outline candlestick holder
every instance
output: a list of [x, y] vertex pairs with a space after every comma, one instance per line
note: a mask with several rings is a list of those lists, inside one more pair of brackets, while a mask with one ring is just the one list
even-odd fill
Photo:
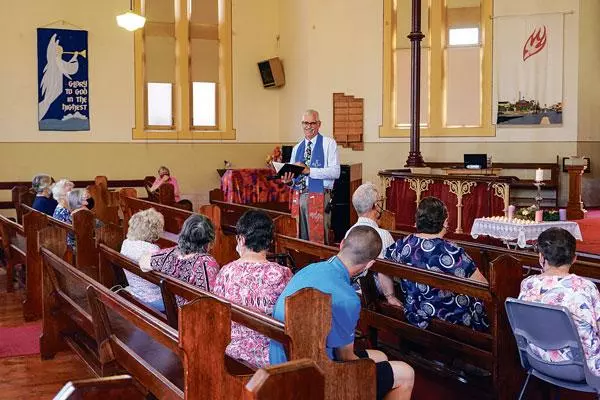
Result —
[[541, 203], [543, 199], [543, 197], [541, 193], [542, 185], [543, 187], [544, 183], [540, 181], [536, 181], [535, 180], [534, 185], [537, 189], [537, 192], [534, 198], [537, 209], [540, 210], [541, 208]]

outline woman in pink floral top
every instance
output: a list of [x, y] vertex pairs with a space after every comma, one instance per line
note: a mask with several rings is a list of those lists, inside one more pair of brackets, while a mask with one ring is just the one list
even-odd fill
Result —
[[[195, 214], [186, 219], [179, 235], [177, 246], [159, 251], [151, 255], [143, 255], [139, 263], [141, 269], [145, 272], [153, 270], [164, 273], [191, 284], [198, 286], [204, 290], [209, 291], [213, 289], [219, 268], [218, 262], [208, 253], [208, 248], [215, 238], [214, 228], [211, 221], [203, 215]], [[184, 303], [183, 299], [177, 298], [178, 305]]]
[[[566, 230], [559, 228], [552, 228], [545, 231], [538, 237], [539, 259], [543, 270], [542, 274], [528, 277], [522, 282], [519, 299], [527, 301], [538, 302], [546, 304], [566, 307], [570, 312], [581, 339], [586, 360], [592, 373], [600, 376], [600, 336], [599, 332], [600, 308], [600, 294], [595, 284], [590, 281], [568, 272], [575, 259], [575, 238]], [[546, 362], [558, 362], [572, 359], [570, 352], [567, 348], [551, 350], [545, 350], [530, 344], [531, 351]]]
[[[271, 316], [276, 302], [279, 296], [292, 276], [290, 269], [273, 262], [268, 261], [266, 257], [267, 251], [272, 241], [274, 228], [271, 218], [261, 210], [249, 210], [239, 220], [236, 227], [237, 235], [237, 250], [241, 258], [224, 266], [220, 271], [217, 277], [213, 292], [217, 295], [221, 296], [234, 303], [265, 314]], [[226, 352], [229, 356], [247, 363], [258, 368], [268, 365], [269, 355], [269, 339], [262, 335], [240, 324], [232, 323], [231, 341], [227, 348]]]

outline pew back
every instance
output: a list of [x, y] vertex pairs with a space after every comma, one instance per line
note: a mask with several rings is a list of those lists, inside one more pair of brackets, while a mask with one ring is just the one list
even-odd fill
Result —
[[108, 399], [115, 400], [142, 400], [146, 398], [144, 394], [137, 388], [133, 379], [128, 374], [108, 377], [73, 381], [68, 382], [57, 394], [53, 400], [104, 400]]

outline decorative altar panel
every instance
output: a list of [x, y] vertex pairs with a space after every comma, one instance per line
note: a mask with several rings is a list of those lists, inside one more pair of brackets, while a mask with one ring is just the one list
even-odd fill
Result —
[[269, 180], [268, 178], [274, 175], [274, 171], [266, 168], [260, 169], [230, 169], [226, 171], [221, 178], [221, 189], [224, 194], [224, 200], [228, 202], [243, 204], [270, 203], [285, 203], [289, 202], [290, 194], [290, 188], [279, 180]]
[[379, 173], [386, 191], [386, 208], [396, 214], [396, 229], [409, 229], [415, 226], [415, 214], [418, 201], [425, 197], [434, 196], [442, 200], [448, 209], [449, 217], [449, 232], [462, 233], [469, 233], [475, 218], [498, 215], [504, 215], [508, 205], [511, 178], [495, 177], [454, 176], [413, 174], [406, 172], [383, 171]]

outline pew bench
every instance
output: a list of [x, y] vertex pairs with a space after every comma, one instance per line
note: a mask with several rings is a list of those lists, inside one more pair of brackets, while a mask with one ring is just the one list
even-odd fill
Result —
[[21, 225], [1, 215], [0, 216], [0, 232], [2, 243], [2, 249], [4, 256], [4, 260], [6, 268], [6, 274], [7, 292], [13, 292], [13, 275], [14, 267], [19, 264], [26, 265], [26, 241], [24, 227]]
[[[179, 313], [177, 330], [116, 293], [94, 281], [44, 247], [41, 253], [44, 261], [46, 282], [56, 286], [48, 291], [48, 302], [45, 307], [44, 332], [41, 340], [43, 357], [50, 356], [60, 348], [62, 338], [69, 338], [64, 334], [75, 325], [90, 337], [95, 337], [97, 361], [103, 368], [97, 370], [100, 376], [125, 369], [139, 384], [160, 399], [189, 398], [231, 399], [242, 398], [250, 375], [234, 376], [229, 372], [236, 361], [227, 362], [228, 357], [223, 356], [230, 337], [231, 305], [207, 293], [195, 293], [194, 300], [182, 306]], [[312, 368], [290, 379], [285, 393], [296, 395], [289, 386], [299, 384], [297, 380], [304, 376], [315, 380], [315, 386], [303, 388], [311, 396], [322, 399], [323, 381], [319, 382], [320, 372], [311, 361], [297, 359], [296, 365]], [[265, 368], [249, 388], [266, 396], [258, 398], [273, 399], [280, 392], [259, 388], [273, 376], [291, 373], [291, 365], [285, 365]], [[375, 366], [371, 362], [365, 360], [353, 363], [363, 371]], [[257, 314], [246, 317], [249, 321], [259, 320]], [[285, 336], [273, 334], [274, 338], [282, 340]], [[326, 297], [321, 294], [322, 305], [326, 303]], [[275, 379], [281, 382], [288, 382], [280, 377]], [[372, 368], [373, 386], [374, 391], [374, 368]], [[323, 328], [318, 333], [325, 334]], [[303, 313], [297, 313], [301, 319]]]
[[[460, 358], [465, 362], [490, 372], [490, 378], [479, 379], [475, 376], [469, 379], [475, 386], [492, 388], [498, 399], [513, 399], [519, 389], [519, 382], [514, 379], [514, 375], [521, 372], [518, 355], [510, 327], [504, 309], [504, 302], [507, 297], [515, 297], [519, 292], [520, 283], [523, 278], [523, 267], [520, 260], [510, 255], [502, 255], [489, 263], [489, 285], [469, 280], [378, 259], [370, 270], [398, 279], [406, 279], [429, 285], [433, 287], [476, 297], [483, 301], [490, 321], [490, 331], [486, 333], [477, 332], [465, 327], [453, 325], [439, 320], [433, 320], [427, 329], [421, 329], [412, 325], [405, 320], [403, 309], [389, 304], [380, 296], [371, 277], [361, 283], [363, 307], [359, 324], [374, 348], [381, 347], [396, 357], [404, 359], [413, 364], [424, 360], [434, 354], [443, 360], [449, 356]], [[277, 251], [289, 253], [293, 258], [297, 258], [296, 265], [328, 258], [338, 253], [336, 248], [294, 238], [277, 235], [276, 240]], [[408, 352], [421, 347], [426, 354], [418, 359], [407, 357]], [[464, 381], [465, 377], [455, 376]], [[388, 340], [380, 342], [380, 337]], [[427, 365], [435, 370], [435, 365]]]
[[68, 382], [55, 396], [53, 400], [104, 400], [108, 399], [113, 400], [145, 400], [144, 394], [139, 390], [131, 376], [125, 375], [118, 375], [109, 377], [88, 379]]
[[[230, 304], [230, 320], [241, 324], [282, 343], [287, 350], [290, 360], [308, 358], [315, 361], [325, 375], [325, 399], [335, 399], [374, 398], [375, 376], [374, 363], [369, 360], [360, 360], [343, 363], [332, 362], [327, 356], [325, 350], [325, 339], [329, 332], [331, 321], [331, 309], [329, 296], [315, 290], [303, 290], [286, 301], [286, 319], [285, 323], [235, 304]], [[180, 330], [186, 318], [182, 316], [182, 308], [177, 305], [177, 296], [192, 303], [197, 299], [212, 299], [218, 304], [226, 301], [197, 287], [155, 271], [143, 273], [135, 263], [105, 246], [100, 246], [100, 255], [101, 259], [100, 274], [104, 285], [112, 285], [111, 279], [120, 275], [119, 269], [126, 269], [154, 283], [158, 282], [162, 292], [168, 323], [171, 328]], [[232, 360], [229, 370], [247, 373], [253, 371], [250, 366], [242, 362]], [[222, 336], [214, 331], [214, 327], [208, 326], [206, 336]], [[226, 330], [226, 339], [223, 345], [223, 352], [229, 341], [230, 330]], [[311, 309], [312, 313], [306, 313], [307, 308]], [[211, 305], [204, 305], [205, 310]], [[219, 356], [222, 361], [222, 351]]]

